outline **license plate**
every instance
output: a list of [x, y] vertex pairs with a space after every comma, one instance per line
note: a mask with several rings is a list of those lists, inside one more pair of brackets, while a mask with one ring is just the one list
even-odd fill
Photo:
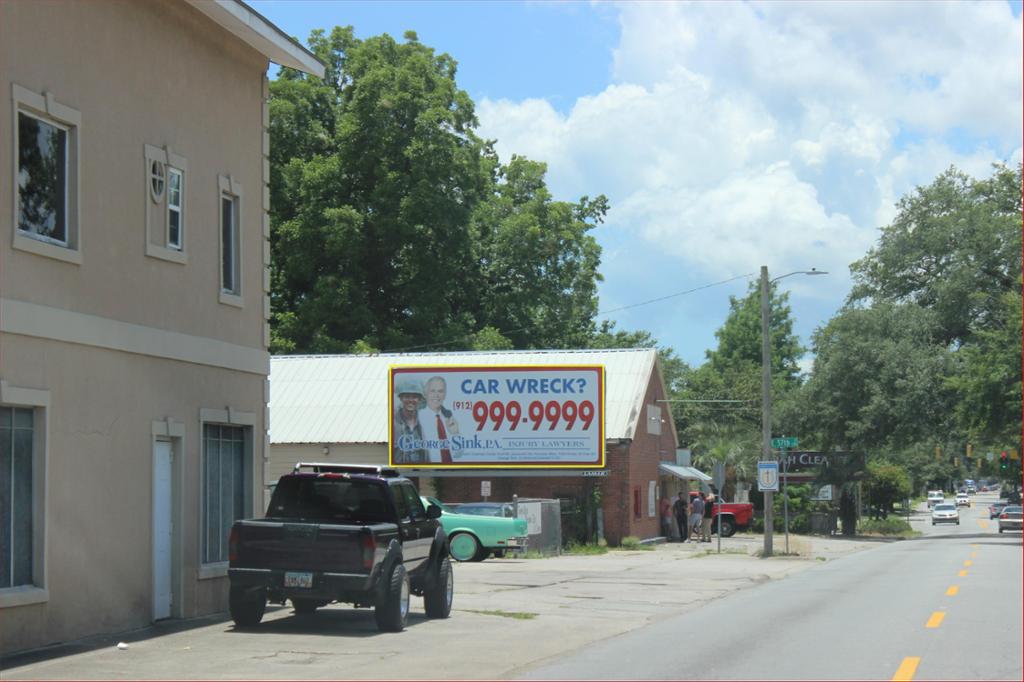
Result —
[[284, 587], [289, 588], [312, 588], [313, 582], [313, 574], [310, 572], [286, 572], [284, 578]]

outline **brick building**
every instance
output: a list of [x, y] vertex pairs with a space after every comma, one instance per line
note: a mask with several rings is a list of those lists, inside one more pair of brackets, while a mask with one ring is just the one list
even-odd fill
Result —
[[406, 469], [425, 493], [433, 493], [445, 501], [480, 501], [482, 480], [491, 482], [491, 500], [512, 500], [512, 496], [562, 499], [566, 535], [593, 538], [602, 522], [604, 538], [616, 545], [626, 536], [648, 538], [661, 535], [658, 514], [660, 499], [673, 496], [681, 483], [676, 465], [677, 436], [666, 398], [666, 389], [655, 349], [614, 349], [610, 350], [474, 352], [466, 353], [277, 357], [271, 359], [270, 400], [270, 456], [266, 467], [268, 487], [298, 461], [338, 461], [384, 464], [388, 463], [388, 370], [391, 365], [465, 365], [528, 366], [603, 365], [605, 369], [605, 467], [600, 469], [516, 469], [512, 470], [434, 469]]

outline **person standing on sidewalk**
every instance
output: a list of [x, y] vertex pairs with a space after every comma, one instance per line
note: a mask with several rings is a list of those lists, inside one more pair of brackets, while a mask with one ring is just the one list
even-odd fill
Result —
[[694, 541], [699, 542], [701, 539], [700, 535], [701, 533], [704, 507], [704, 502], [699, 492], [694, 495], [690, 508], [690, 519], [691, 535]]
[[715, 495], [709, 492], [706, 496], [704, 502], [704, 512], [702, 522], [702, 541], [711, 543], [712, 513]]
[[680, 542], [685, 542], [688, 537], [688, 525], [687, 521], [688, 503], [685, 498], [686, 492], [681, 490], [678, 494], [678, 498], [673, 505], [673, 510], [679, 531], [679, 538]]

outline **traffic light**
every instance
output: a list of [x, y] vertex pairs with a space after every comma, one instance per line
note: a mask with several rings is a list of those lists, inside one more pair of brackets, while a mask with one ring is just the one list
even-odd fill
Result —
[[1000, 472], [1006, 472], [1008, 465], [1008, 456], [1006, 451], [1002, 451], [1000, 458]]

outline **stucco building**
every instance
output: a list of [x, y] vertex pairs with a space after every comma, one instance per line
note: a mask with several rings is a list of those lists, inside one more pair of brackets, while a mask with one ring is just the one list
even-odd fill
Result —
[[43, 0], [4, 0], [0, 10], [0, 301], [0, 654], [89, 635], [135, 628], [166, 617], [188, 617], [226, 609], [227, 530], [234, 519], [262, 508], [269, 372], [268, 65], [271, 61], [322, 76], [323, 67], [311, 54], [241, 2], [185, 0], [59, 2]]

